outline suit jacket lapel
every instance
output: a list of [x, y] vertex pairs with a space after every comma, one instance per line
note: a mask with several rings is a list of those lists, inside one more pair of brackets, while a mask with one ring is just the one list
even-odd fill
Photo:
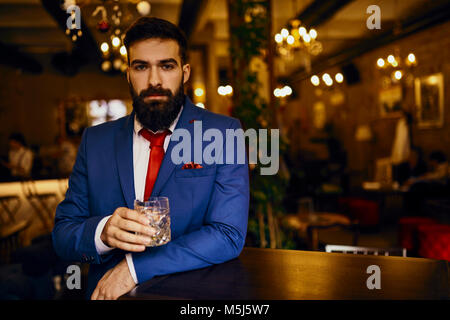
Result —
[[135, 195], [134, 180], [133, 157], [133, 139], [134, 117], [134, 112], [132, 112], [126, 120], [123, 127], [121, 128], [116, 136], [115, 153], [120, 182], [123, 194], [128, 208], [133, 208]]
[[[171, 153], [174, 145], [179, 142], [174, 142], [171, 140], [165, 153], [165, 155], [158, 174], [157, 179], [153, 188], [151, 196], [159, 196], [161, 191], [168, 179], [171, 175], [176, 166], [171, 159]], [[189, 122], [197, 116], [197, 107], [192, 103], [188, 97], [186, 97], [182, 113], [176, 126], [175, 130], [181, 128], [187, 129], [191, 135], [191, 139], [193, 139], [194, 129], [193, 131], [194, 125]]]

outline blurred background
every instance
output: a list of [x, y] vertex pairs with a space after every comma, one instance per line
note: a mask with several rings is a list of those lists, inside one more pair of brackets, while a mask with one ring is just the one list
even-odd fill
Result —
[[[284, 249], [325, 251], [327, 244], [386, 248], [406, 248], [409, 256], [450, 260], [449, 202], [450, 110], [449, 102], [450, 48], [450, 2], [438, 0], [295, 0], [265, 1], [243, 0], [0, 0], [0, 238], [1, 244], [0, 299], [67, 299], [84, 297], [82, 292], [65, 288], [66, 266], [73, 263], [60, 261], [53, 252], [50, 235], [56, 206], [63, 198], [84, 128], [123, 117], [131, 112], [132, 107], [126, 75], [127, 53], [122, 41], [126, 28], [140, 16], [154, 16], [169, 20], [184, 30], [189, 42], [188, 60], [192, 68], [191, 78], [185, 87], [186, 93], [198, 107], [238, 118], [245, 128], [280, 129], [280, 170], [273, 176], [260, 176], [261, 164], [251, 165], [251, 200], [247, 246]], [[80, 264], [84, 276], [89, 266]]]

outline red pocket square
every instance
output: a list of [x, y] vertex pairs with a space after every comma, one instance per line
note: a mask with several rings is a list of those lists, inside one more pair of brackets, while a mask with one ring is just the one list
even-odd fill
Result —
[[193, 162], [189, 162], [191, 163], [187, 163], [183, 165], [182, 169], [197, 169], [204, 168], [201, 165]]

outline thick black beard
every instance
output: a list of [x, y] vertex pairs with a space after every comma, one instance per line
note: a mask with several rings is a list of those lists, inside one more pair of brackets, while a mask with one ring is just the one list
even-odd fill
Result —
[[[138, 95], [130, 82], [130, 90], [133, 100], [133, 108], [140, 123], [146, 128], [154, 132], [162, 130], [168, 129], [176, 118], [184, 102], [184, 94], [183, 79], [174, 95], [169, 89], [165, 89], [158, 87], [154, 87], [150, 86]], [[168, 96], [168, 101], [157, 101], [145, 102], [144, 98], [151, 94], [156, 94]]]

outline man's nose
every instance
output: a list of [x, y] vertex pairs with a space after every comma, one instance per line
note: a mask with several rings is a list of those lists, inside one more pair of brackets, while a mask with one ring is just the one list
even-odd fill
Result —
[[148, 81], [150, 85], [154, 87], [163, 85], [162, 84], [161, 81], [160, 73], [159, 75], [159, 70], [156, 68], [152, 68], [149, 74], [149, 78]]

